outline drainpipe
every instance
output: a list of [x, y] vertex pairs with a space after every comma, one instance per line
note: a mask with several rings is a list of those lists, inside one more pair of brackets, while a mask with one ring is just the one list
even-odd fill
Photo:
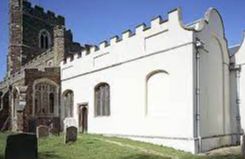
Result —
[[196, 99], [195, 107], [196, 105], [195, 111], [196, 109], [195, 116], [196, 123], [195, 130], [195, 137], [198, 141], [198, 153], [200, 153], [202, 148], [201, 147], [201, 143], [200, 126], [200, 49], [202, 49], [204, 45], [205, 44], [201, 42], [200, 39], [197, 38], [195, 43], [196, 55], [196, 87], [195, 91], [196, 97], [195, 95]]

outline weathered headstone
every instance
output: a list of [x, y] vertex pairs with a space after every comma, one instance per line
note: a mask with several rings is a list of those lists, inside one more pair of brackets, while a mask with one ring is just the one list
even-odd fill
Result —
[[72, 126], [67, 128], [66, 127], [65, 136], [65, 143], [74, 142], [77, 140], [77, 133], [78, 129], [76, 127]]
[[49, 127], [43, 125], [39, 125], [41, 126], [38, 126], [36, 130], [37, 138], [48, 137], [49, 135]]
[[38, 150], [37, 139], [36, 135], [32, 134], [18, 134], [14, 135], [9, 135], [7, 139], [7, 143], [5, 151], [5, 159], [37, 159], [38, 157]]
[[241, 150], [242, 158], [245, 159], [245, 135], [242, 136]]

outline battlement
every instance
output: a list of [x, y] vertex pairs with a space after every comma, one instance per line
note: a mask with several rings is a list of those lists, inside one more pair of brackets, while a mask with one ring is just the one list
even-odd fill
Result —
[[[63, 63], [61, 64], [65, 65], [70, 62], [78, 58], [81, 58], [85, 56], [91, 55], [97, 56], [97, 54], [106, 52], [106, 50], [110, 50], [111, 48], [124, 42], [129, 40], [134, 37], [141, 37], [150, 32], [155, 32], [156, 28], [165, 28], [166, 32], [171, 27], [173, 26], [173, 28], [177, 26], [185, 30], [189, 30], [183, 25], [182, 25], [180, 9], [175, 9], [169, 12], [168, 13], [168, 19], [162, 19], [161, 15], [154, 18], [150, 21], [150, 26], [148, 26], [144, 23], [137, 25], [133, 31], [129, 29], [125, 31], [120, 35], [116, 35], [112, 37], [108, 40], [103, 40], [105, 41], [100, 42], [98, 46], [92, 46], [87, 50], [83, 50], [80, 54], [76, 55], [75, 53], [74, 57], [67, 57], [67, 59], [64, 59]], [[174, 26], [171, 24], [174, 23], [178, 25]]]
[[31, 3], [27, 1], [23, 1], [23, 8], [24, 14], [32, 15], [32, 16], [37, 18], [42, 19], [50, 23], [55, 23], [60, 25], [64, 25], [65, 23], [65, 19], [64, 17], [60, 15], [57, 15], [53, 12], [48, 10], [46, 11], [45, 12], [44, 8], [41, 7], [37, 5], [33, 6], [32, 5]]

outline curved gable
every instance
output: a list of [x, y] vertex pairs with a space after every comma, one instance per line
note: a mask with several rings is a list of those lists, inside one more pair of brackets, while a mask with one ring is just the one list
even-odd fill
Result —
[[213, 8], [209, 8], [205, 14], [205, 19], [207, 22], [212, 32], [216, 34], [219, 37], [225, 37], [224, 34], [224, 25], [223, 20], [220, 14], [217, 9]]

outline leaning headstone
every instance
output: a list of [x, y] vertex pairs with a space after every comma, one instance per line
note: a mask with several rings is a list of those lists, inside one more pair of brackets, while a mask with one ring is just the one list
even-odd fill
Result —
[[77, 140], [77, 133], [78, 129], [76, 127], [72, 126], [67, 128], [66, 127], [65, 136], [65, 143], [74, 142]]
[[7, 139], [7, 143], [5, 151], [5, 159], [37, 159], [38, 157], [38, 150], [37, 139], [36, 135], [32, 134], [18, 134], [14, 135], [9, 135]]
[[242, 136], [241, 150], [242, 158], [245, 159], [245, 135]]
[[37, 138], [48, 137], [49, 135], [49, 127], [43, 125], [39, 125], [41, 126], [38, 126], [36, 131], [37, 137]]

